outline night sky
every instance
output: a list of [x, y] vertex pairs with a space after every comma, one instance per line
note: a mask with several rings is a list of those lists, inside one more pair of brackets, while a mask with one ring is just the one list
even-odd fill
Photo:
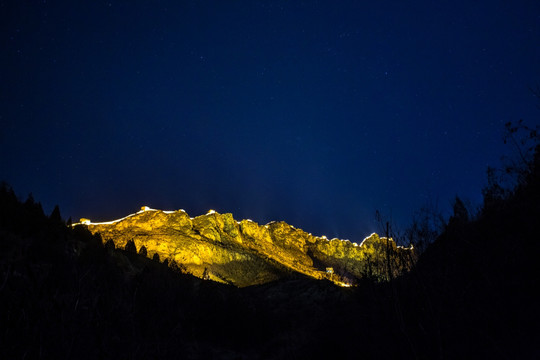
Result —
[[283, 220], [314, 234], [360, 241], [377, 228], [376, 208], [401, 227], [410, 222], [413, 212], [426, 203], [438, 203], [440, 210], [448, 210], [455, 195], [479, 205], [487, 165], [497, 166], [508, 151], [502, 140], [505, 122], [522, 119], [532, 125], [540, 119], [537, 103], [529, 89], [540, 84], [540, 1], [192, 1], [0, 1], [0, 180], [6, 180], [23, 199], [31, 192], [48, 213], [58, 203], [63, 216], [107, 221], [135, 212], [143, 205], [165, 210], [184, 209], [193, 217], [211, 209], [260, 222]]

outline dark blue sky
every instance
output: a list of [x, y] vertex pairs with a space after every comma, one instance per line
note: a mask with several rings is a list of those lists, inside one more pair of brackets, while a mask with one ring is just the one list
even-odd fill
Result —
[[0, 1], [0, 177], [12, 185], [23, 198], [31, 191], [48, 212], [58, 203], [64, 217], [110, 220], [138, 210], [141, 205], [168, 210], [183, 208], [194, 216], [212, 209], [261, 222], [284, 220], [311, 233], [359, 241], [377, 228], [374, 215], [376, 208], [403, 227], [422, 204], [437, 201], [441, 209], [448, 209], [455, 194], [479, 204], [487, 165], [498, 165], [500, 156], [507, 152], [502, 143], [503, 123], [521, 119], [533, 123], [539, 119], [537, 104], [528, 88], [540, 83], [540, 2], [535, 1], [48, 1], [11, 1]]

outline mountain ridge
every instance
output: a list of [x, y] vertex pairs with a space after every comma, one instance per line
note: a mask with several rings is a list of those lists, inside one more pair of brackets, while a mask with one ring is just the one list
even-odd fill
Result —
[[131, 239], [138, 251], [144, 246], [148, 257], [158, 256], [169, 263], [178, 265], [183, 271], [202, 278], [230, 284], [240, 287], [261, 284], [281, 278], [287, 274], [298, 273], [317, 279], [327, 279], [340, 286], [351, 286], [364, 277], [386, 280], [410, 269], [414, 256], [414, 249], [399, 246], [390, 238], [380, 237], [374, 233], [364, 239], [361, 244], [335, 238], [330, 240], [323, 236], [315, 236], [282, 221], [274, 221], [261, 225], [249, 219], [235, 220], [231, 213], [220, 214], [212, 209], [202, 216], [190, 217], [184, 210], [164, 211], [143, 206], [140, 211], [113, 221], [94, 223], [84, 217], [75, 226], [84, 226], [94, 234], [99, 233], [103, 242], [112, 241], [117, 248], [125, 248]]

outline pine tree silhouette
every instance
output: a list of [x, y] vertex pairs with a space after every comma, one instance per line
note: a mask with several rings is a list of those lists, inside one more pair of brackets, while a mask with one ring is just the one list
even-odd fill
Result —
[[137, 253], [136, 245], [135, 244], [133, 240], [133, 239], [127, 242], [125, 246], [125, 251], [133, 253]]
[[147, 250], [145, 246], [143, 244], [139, 250], [139, 254], [143, 256], [147, 257]]
[[113, 240], [112, 239], [108, 239], [110, 240], [107, 240], [105, 244], [105, 248], [108, 250], [114, 250], [115, 248], [115, 244]]

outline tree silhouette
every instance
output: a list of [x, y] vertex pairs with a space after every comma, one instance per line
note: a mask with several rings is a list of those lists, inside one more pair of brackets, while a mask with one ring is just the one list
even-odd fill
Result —
[[169, 263], [169, 266], [173, 271], [177, 272], [181, 272], [181, 270], [178, 265], [176, 261], [173, 259], [171, 259]]
[[139, 254], [143, 256], [147, 257], [147, 249], [143, 244], [139, 250]]
[[133, 239], [127, 242], [125, 246], [125, 251], [133, 253], [137, 253], [136, 245], [135, 244], [133, 240]]
[[114, 250], [115, 248], [115, 244], [113, 240], [112, 239], [108, 239], [110, 240], [107, 240], [105, 244], [105, 248], [108, 250]]
[[407, 227], [404, 234], [407, 245], [413, 245], [417, 253], [420, 254], [424, 252], [428, 245], [434, 242], [446, 226], [446, 222], [442, 213], [438, 209], [436, 203], [427, 203], [414, 213], [412, 221], [408, 228]]
[[453, 214], [452, 218], [460, 222], [464, 223], [468, 222], [469, 218], [469, 213], [465, 205], [461, 199], [457, 196], [455, 197], [453, 208]]
[[56, 205], [53, 210], [50, 216], [50, 220], [51, 220], [56, 223], [62, 223], [63, 221], [61, 217], [60, 211], [58, 205]]

